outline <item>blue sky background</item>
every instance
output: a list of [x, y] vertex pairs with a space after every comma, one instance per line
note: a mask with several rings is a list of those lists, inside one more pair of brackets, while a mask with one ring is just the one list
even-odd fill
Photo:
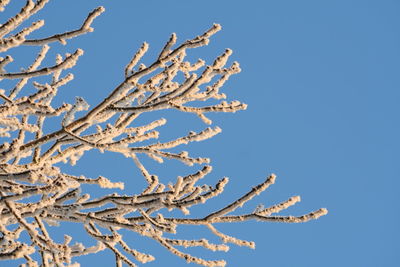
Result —
[[[52, 2], [34, 18], [46, 19], [46, 28], [33, 36], [41, 36], [77, 28], [92, 9], [102, 4], [107, 11], [93, 23], [96, 32], [69, 41], [67, 46], [56, 44], [51, 45], [53, 53], [73, 52], [78, 46], [86, 51], [73, 71], [76, 79], [61, 90], [58, 100], [72, 103], [76, 96], [83, 96], [92, 106], [103, 99], [123, 78], [123, 69], [133, 54], [143, 41], [150, 43], [150, 54], [145, 59], [148, 65], [173, 31], [182, 42], [199, 34], [216, 22], [223, 26], [223, 30], [213, 37], [209, 46], [190, 52], [194, 59], [199, 57], [210, 60], [229, 47], [235, 51], [231, 58], [240, 62], [243, 73], [232, 77], [223, 90], [230, 100], [238, 99], [248, 104], [248, 110], [234, 114], [218, 114], [210, 116], [224, 131], [212, 139], [183, 148], [194, 155], [211, 157], [214, 170], [206, 179], [211, 184], [226, 175], [231, 178], [223, 196], [210, 202], [208, 209], [220, 208], [265, 179], [270, 172], [276, 173], [278, 177], [276, 184], [251, 202], [242, 211], [251, 210], [260, 203], [267, 205], [284, 200], [293, 195], [302, 195], [302, 201], [284, 213], [298, 215], [323, 207], [329, 208], [329, 214], [321, 219], [304, 224], [281, 224], [249, 222], [231, 225], [222, 225], [217, 228], [227, 234], [256, 242], [256, 250], [232, 246], [228, 253], [210, 253], [192, 249], [194, 254], [213, 259], [225, 258], [231, 267], [251, 266], [306, 267], [354, 266], [361, 267], [399, 266], [400, 262], [399, 250], [400, 200], [399, 180], [400, 122], [400, 48], [400, 1], [341, 0], [333, 1], [290, 0], [284, 1], [152, 1], [77, 1], [57, 0]], [[76, 167], [62, 167], [72, 173], [95, 177], [100, 174], [126, 182], [130, 192], [137, 192], [145, 185], [131, 161], [118, 155], [93, 152], [84, 157]], [[181, 259], [177, 258], [155, 243], [127, 235], [136, 249], [156, 255], [157, 260], [144, 266], [189, 266]], [[164, 115], [170, 123], [160, 132], [166, 136], [180, 136], [191, 130], [200, 130], [205, 127], [199, 119], [189, 114], [182, 116], [173, 111]], [[176, 161], [160, 165], [144, 159], [145, 164], [164, 181], [174, 180], [176, 176], [191, 172]], [[113, 266], [114, 256], [109, 252], [79, 258], [83, 266]], [[178, 228], [186, 237], [205, 236], [217, 242], [204, 228]], [[67, 224], [65, 228], [55, 229], [54, 234], [64, 231], [78, 233], [77, 239], [86, 240], [79, 226]], [[13, 51], [15, 60], [32, 54], [32, 47]], [[1, 15], [2, 21], [21, 6], [13, 5]], [[194, 216], [203, 216], [207, 210], [199, 208], [192, 211]], [[94, 195], [102, 192], [89, 192]]]

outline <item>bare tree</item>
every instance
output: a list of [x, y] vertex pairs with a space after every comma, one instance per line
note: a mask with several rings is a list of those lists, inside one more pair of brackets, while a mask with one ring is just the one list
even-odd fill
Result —
[[[39, 39], [29, 39], [29, 35], [43, 26], [45, 21], [40, 20], [22, 28], [22, 24], [46, 5], [47, 0], [28, 0], [20, 11], [0, 26], [0, 52], [5, 52], [23, 46], [41, 47], [37, 57], [30, 65], [20, 72], [8, 72], [4, 68], [14, 60], [9, 54], [0, 59], [0, 79], [8, 89], [0, 91], [0, 133], [2, 140], [0, 147], [0, 260], [25, 258], [24, 266], [80, 266], [72, 258], [109, 249], [115, 254], [116, 266], [136, 266], [133, 259], [144, 264], [155, 259], [152, 255], [142, 253], [130, 247], [119, 233], [120, 229], [126, 229], [152, 239], [177, 256], [191, 262], [206, 266], [225, 266], [225, 260], [206, 260], [183, 252], [180, 248], [200, 246], [213, 251], [228, 251], [228, 243], [254, 248], [254, 243], [229, 236], [217, 230], [216, 224], [224, 222], [240, 222], [254, 219], [263, 222], [277, 222], [296, 223], [316, 219], [328, 212], [324, 208], [298, 217], [273, 215], [300, 201], [298, 195], [268, 208], [260, 206], [251, 213], [232, 216], [233, 212], [274, 183], [275, 175], [271, 174], [265, 180], [231, 203], [200, 218], [188, 217], [191, 206], [200, 205], [222, 193], [229, 179], [223, 178], [214, 186], [199, 183], [212, 169], [207, 158], [193, 158], [185, 150], [174, 154], [171, 149], [193, 142], [203, 141], [221, 132], [220, 127], [206, 128], [200, 132], [190, 132], [186, 135], [166, 142], [157, 141], [160, 133], [155, 129], [167, 123], [166, 119], [161, 118], [143, 125], [134, 124], [143, 113], [171, 109], [196, 115], [206, 124], [211, 124], [211, 120], [204, 115], [210, 112], [234, 112], [246, 109], [246, 105], [238, 101], [225, 102], [226, 95], [219, 91], [231, 75], [239, 73], [240, 69], [237, 61], [227, 67], [227, 62], [232, 52], [228, 48], [208, 66], [202, 59], [192, 63], [185, 60], [186, 53], [191, 49], [207, 45], [211, 36], [220, 30], [222, 26], [215, 24], [201, 35], [177, 45], [177, 37], [173, 33], [154, 62], [147, 66], [139, 62], [150, 46], [144, 42], [125, 67], [125, 79], [100, 103], [91, 108], [82, 98], [77, 98], [74, 104], [64, 104], [56, 107], [51, 104], [59, 88], [73, 80], [73, 74], [63, 74], [68, 69], [72, 68], [83, 53], [80, 49], [64, 56], [58, 55], [51, 66], [41, 66], [53, 41], [66, 44], [67, 40], [92, 31], [91, 25], [94, 19], [104, 11], [103, 7], [96, 8], [88, 16], [79, 29]], [[131, 158], [139, 169], [148, 185], [142, 191], [131, 195], [109, 194], [95, 199], [82, 190], [82, 185], [89, 184], [103, 188], [124, 188], [124, 183], [111, 181], [105, 177], [90, 178], [65, 174], [57, 164], [64, 162], [74, 165], [85, 152], [92, 150], [113, 152]], [[183, 177], [179, 176], [169, 184], [164, 184], [141, 163], [142, 154], [160, 163], [165, 159], [173, 159], [189, 165], [201, 165], [197, 172]], [[72, 222], [82, 224], [89, 236], [98, 241], [97, 246], [89, 247], [72, 241], [73, 237], [66, 235], [63, 243], [54, 242], [47, 229], [60, 222]], [[212, 244], [206, 239], [192, 240], [166, 238], [165, 233], [177, 234], [177, 225], [205, 226], [215, 235], [221, 239], [222, 244]], [[45, 121], [51, 117], [60, 117], [59, 131], [44, 132]], [[183, 215], [179, 217], [164, 217], [165, 210], [180, 210]], [[199, 107], [192, 102], [211, 102], [217, 103]], [[1, 0], [0, 8], [3, 12], [9, 1]], [[38, 78], [48, 77], [48, 83], [39, 82]], [[29, 240], [20, 237], [23, 232], [28, 234]], [[79, 111], [86, 111], [82, 117], [76, 116]], [[34, 260], [40, 258], [41, 263]]]

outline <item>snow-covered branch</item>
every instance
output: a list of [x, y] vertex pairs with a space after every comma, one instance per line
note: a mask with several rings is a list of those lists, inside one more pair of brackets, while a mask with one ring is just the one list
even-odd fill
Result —
[[[206, 127], [200, 132], [189, 131], [167, 141], [159, 141], [162, 126], [168, 123], [166, 119], [160, 118], [141, 125], [133, 124], [146, 113], [170, 109], [193, 114], [206, 124], [213, 123], [205, 114], [211, 112], [233, 112], [245, 110], [247, 106], [239, 101], [224, 102], [227, 96], [221, 92], [223, 85], [231, 76], [240, 72], [239, 62], [228, 63], [232, 52], [229, 48], [208, 65], [202, 58], [192, 63], [185, 58], [191, 49], [207, 45], [211, 37], [221, 29], [221, 25], [215, 24], [203, 34], [178, 44], [177, 34], [173, 34], [151, 64], [145, 65], [141, 60], [150, 48], [146, 42], [133, 55], [124, 69], [124, 79], [110, 91], [103, 101], [90, 107], [84, 99], [78, 97], [75, 103], [53, 106], [52, 102], [61, 87], [73, 80], [72, 74], [64, 73], [76, 65], [84, 50], [79, 49], [64, 56], [58, 55], [53, 65], [42, 66], [51, 43], [57, 41], [66, 44], [66, 40], [91, 32], [94, 19], [104, 11], [103, 7], [96, 8], [88, 16], [79, 29], [57, 34], [41, 39], [27, 39], [30, 33], [44, 26], [44, 21], [33, 22], [30, 26], [17, 30], [47, 4], [47, 0], [28, 0], [22, 10], [0, 26], [0, 52], [6, 52], [24, 45], [41, 46], [36, 59], [26, 68], [19, 72], [8, 72], [6, 67], [14, 63], [10, 54], [0, 59], [0, 81], [6, 81], [5, 86], [16, 80], [15, 85], [0, 91], [0, 179], [0, 260], [25, 258], [27, 266], [78, 266], [71, 261], [76, 257], [109, 249], [115, 254], [116, 265], [136, 266], [135, 262], [144, 263], [154, 260], [154, 256], [135, 250], [124, 238], [119, 229], [125, 229], [154, 240], [175, 255], [187, 261], [206, 266], [225, 266], [225, 260], [206, 260], [183, 251], [188, 247], [200, 247], [213, 251], [228, 251], [229, 243], [254, 248], [254, 242], [239, 239], [227, 235], [216, 229], [218, 223], [252, 221], [297, 223], [319, 218], [328, 212], [325, 208], [299, 216], [280, 216], [275, 214], [301, 201], [297, 196], [280, 203], [248, 213], [236, 215], [232, 213], [274, 183], [276, 175], [270, 174], [265, 181], [225, 206], [210, 211], [208, 215], [198, 218], [190, 216], [190, 209], [220, 195], [229, 181], [225, 176], [214, 185], [199, 184], [212, 169], [208, 158], [194, 157], [180, 147], [209, 139], [221, 132], [220, 127]], [[63, 162], [73, 165], [89, 150], [107, 151], [131, 158], [148, 184], [141, 190], [125, 187], [123, 180], [117, 181], [101, 176], [93, 178], [65, 173], [57, 164]], [[147, 157], [161, 163], [166, 159], [173, 159], [188, 165], [199, 165], [199, 171], [164, 184], [143, 165], [142, 157]], [[63, 222], [73, 222], [83, 225], [88, 235], [99, 243], [89, 248], [80, 243], [71, 244], [75, 236], [66, 236], [63, 243], [55, 242], [47, 229]], [[205, 239], [191, 240], [170, 237], [167, 233], [179, 235], [178, 225], [205, 225], [214, 236], [221, 238], [221, 244], [214, 244]], [[102, 188], [125, 190], [124, 194], [114, 193], [95, 198], [83, 190], [83, 185], [90, 185]], [[59, 117], [59, 128], [52, 132], [45, 132], [48, 117]], [[181, 217], [165, 217], [165, 211], [177, 210], [183, 213]], [[7, 9], [8, 1], [0, 1], [0, 11]], [[41, 262], [37, 262], [29, 255], [40, 254]], [[23, 232], [28, 234], [30, 241], [20, 237]], [[49, 78], [48, 82], [42, 83], [45, 77]]]

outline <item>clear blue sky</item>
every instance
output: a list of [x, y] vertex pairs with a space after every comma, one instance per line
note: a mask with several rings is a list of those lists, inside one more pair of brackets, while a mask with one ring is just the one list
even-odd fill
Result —
[[[297, 225], [260, 223], [252, 222], [218, 227], [226, 233], [256, 242], [256, 250], [232, 246], [228, 253], [210, 254], [195, 250], [198, 255], [210, 258], [226, 258], [228, 266], [325, 267], [343, 266], [370, 267], [399, 266], [400, 210], [400, 104], [400, 2], [385, 0], [378, 1], [358, 0], [314, 1], [308, 0], [266, 1], [96, 1], [53, 1], [37, 16], [46, 18], [46, 31], [38, 32], [37, 36], [77, 28], [90, 10], [102, 4], [107, 11], [93, 23], [95, 32], [73, 40], [65, 47], [58, 44], [52, 46], [53, 51], [66, 52], [78, 47], [85, 49], [85, 54], [73, 71], [75, 79], [69, 86], [62, 89], [59, 100], [72, 102], [75, 96], [82, 96], [92, 105], [103, 99], [123, 78], [123, 68], [143, 40], [150, 44], [150, 54], [154, 57], [172, 32], [176, 32], [179, 40], [185, 40], [199, 34], [215, 22], [223, 25], [223, 30], [213, 37], [209, 47], [193, 52], [194, 57], [211, 59], [228, 47], [234, 50], [233, 59], [241, 63], [242, 73], [231, 78], [224, 91], [232, 99], [241, 100], [249, 105], [248, 111], [211, 116], [224, 132], [213, 139], [184, 148], [199, 156], [211, 156], [214, 172], [207, 177], [211, 183], [224, 176], [231, 177], [224, 196], [212, 202], [210, 208], [220, 207], [263, 180], [271, 172], [276, 173], [279, 179], [272, 188], [252, 201], [248, 209], [253, 209], [258, 203], [272, 204], [294, 195], [302, 195], [302, 201], [284, 214], [298, 215], [322, 207], [329, 208], [329, 214], [319, 220]], [[130, 162], [120, 156], [91, 153], [75, 167], [65, 169], [76, 174], [102, 175], [127, 180], [133, 192], [138, 184], [142, 186], [141, 178]], [[171, 255], [163, 248], [151, 242], [138, 240], [134, 235], [131, 241], [139, 250], [152, 252], [158, 259], [144, 266], [188, 266], [183, 260]], [[167, 118], [177, 128], [187, 130], [164, 133], [179, 136], [192, 128], [201, 129], [201, 121], [189, 115], [183, 119], [172, 113]], [[109, 252], [79, 259], [83, 266], [113, 266], [114, 256]], [[147, 162], [165, 181], [180, 174], [177, 170], [184, 170], [180, 164], [171, 162], [166, 165], [157, 165]], [[195, 228], [182, 228], [183, 234], [196, 235]], [[81, 231], [69, 226], [68, 231]], [[151, 55], [145, 59], [150, 63]]]

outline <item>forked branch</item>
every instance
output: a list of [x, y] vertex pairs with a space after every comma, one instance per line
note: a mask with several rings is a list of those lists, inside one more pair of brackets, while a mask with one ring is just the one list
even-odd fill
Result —
[[[5, 52], [23, 45], [42, 46], [35, 60], [20, 72], [8, 72], [5, 67], [14, 62], [10, 54], [0, 59], [0, 81], [8, 80], [3, 87], [10, 86], [5, 90], [0, 90], [0, 136], [3, 141], [0, 148], [0, 260], [25, 259], [27, 266], [75, 266], [74, 258], [108, 249], [114, 253], [116, 266], [137, 266], [136, 262], [143, 263], [155, 260], [154, 256], [134, 249], [131, 242], [124, 240], [121, 229], [149, 238], [160, 244], [173, 254], [187, 261], [206, 266], [226, 266], [226, 261], [202, 259], [184, 250], [189, 247], [200, 247], [213, 251], [229, 251], [229, 244], [254, 248], [254, 242], [236, 238], [225, 234], [216, 228], [217, 223], [231, 223], [252, 220], [267, 222], [301, 223], [328, 214], [325, 208], [299, 216], [281, 216], [277, 214], [300, 201], [300, 197], [296, 196], [266, 208], [256, 208], [252, 213], [234, 214], [239, 208], [264, 191], [275, 182], [275, 175], [271, 174], [267, 179], [227, 205], [216, 209], [201, 217], [191, 216], [190, 211], [195, 205], [206, 205], [207, 201], [223, 193], [229, 179], [224, 177], [212, 185], [201, 183], [211, 171], [210, 159], [190, 156], [188, 152], [180, 148], [184, 145], [206, 140], [220, 133], [220, 127], [206, 127], [200, 132], [189, 131], [168, 140], [159, 141], [162, 127], [168, 120], [161, 118], [139, 124], [145, 113], [170, 109], [193, 114], [206, 124], [213, 124], [205, 114], [212, 112], [234, 112], [246, 109], [247, 105], [237, 101], [223, 101], [227, 96], [220, 91], [225, 83], [231, 76], [240, 72], [239, 62], [230, 62], [231, 50], [227, 49], [210, 64], [201, 59], [191, 63], [185, 58], [191, 49], [207, 45], [213, 35], [221, 29], [221, 25], [215, 24], [203, 34], [179, 44], [176, 34], [172, 35], [152, 62], [146, 66], [142, 61], [143, 57], [149, 50], [149, 45], [145, 42], [128, 62], [124, 70], [124, 79], [99, 103], [91, 107], [84, 99], [77, 97], [75, 103], [53, 106], [52, 102], [61, 87], [73, 80], [72, 74], [63, 74], [67, 70], [74, 67], [83, 51], [79, 49], [65, 56], [57, 55], [54, 65], [41, 67], [50, 48], [49, 44], [56, 41], [66, 44], [66, 40], [91, 32], [94, 19], [104, 11], [103, 7], [96, 8], [88, 16], [79, 29], [57, 34], [41, 39], [27, 39], [27, 35], [45, 25], [41, 20], [19, 30], [20, 26], [46, 5], [46, 0], [28, 0], [22, 10], [0, 26], [0, 51]], [[59, 163], [75, 164], [89, 150], [106, 151], [129, 158], [139, 170], [146, 183], [144, 188], [126, 188], [123, 182], [101, 176], [92, 178], [65, 173]], [[202, 165], [197, 172], [178, 177], [166, 185], [143, 164], [142, 157], [147, 157], [160, 163], [167, 159], [177, 160], [188, 165]], [[66, 235], [62, 243], [55, 242], [48, 229], [64, 222], [79, 223], [91, 238], [97, 241], [97, 245], [89, 247], [72, 241], [75, 237]], [[214, 244], [203, 238], [191, 240], [180, 236], [179, 225], [206, 226], [212, 234], [220, 238], [222, 243]], [[124, 190], [124, 194], [114, 193], [95, 198], [85, 191], [85, 184], [102, 188]], [[50, 117], [59, 118], [59, 129], [49, 132], [45, 130]], [[164, 215], [173, 210], [179, 211], [183, 215], [171, 217]], [[9, 1], [0, 1], [0, 11], [7, 7]], [[20, 234], [27, 234], [29, 241]], [[48, 76], [48, 82], [42, 81]]]

